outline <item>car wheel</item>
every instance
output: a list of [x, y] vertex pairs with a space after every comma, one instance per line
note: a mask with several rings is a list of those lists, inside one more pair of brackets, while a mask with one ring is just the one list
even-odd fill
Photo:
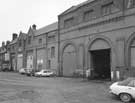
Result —
[[130, 94], [126, 93], [121, 93], [119, 96], [121, 100], [121, 101], [126, 102], [130, 102], [132, 98]]

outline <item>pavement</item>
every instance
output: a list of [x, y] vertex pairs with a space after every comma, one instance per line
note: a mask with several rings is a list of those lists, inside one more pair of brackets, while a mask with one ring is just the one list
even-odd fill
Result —
[[111, 83], [111, 82], [87, 80], [88, 79], [78, 78], [74, 78], [54, 77], [40, 77], [42, 78], [36, 77], [28, 77], [25, 75], [21, 75], [17, 73], [12, 73], [0, 72], [0, 103], [123, 103], [117, 97], [110, 94], [109, 93], [109, 86]]

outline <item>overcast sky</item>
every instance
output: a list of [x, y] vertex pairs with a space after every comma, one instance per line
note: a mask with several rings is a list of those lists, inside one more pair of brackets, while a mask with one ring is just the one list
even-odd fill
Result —
[[74, 5], [76, 5], [85, 1], [87, 0], [0, 0], [0, 37], [0, 46], [3, 40], [4, 41], [10, 40], [11, 42], [12, 37], [12, 33], [17, 33], [18, 35], [20, 31], [27, 33], [29, 28], [32, 24], [36, 24], [37, 25], [37, 29], [52, 23], [56, 21], [57, 21], [57, 15], [58, 15], [69, 8]]

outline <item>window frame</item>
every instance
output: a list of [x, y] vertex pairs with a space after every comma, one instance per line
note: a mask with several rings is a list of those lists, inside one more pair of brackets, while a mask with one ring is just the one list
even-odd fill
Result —
[[88, 10], [83, 13], [83, 21], [88, 21], [92, 19], [96, 18], [94, 14], [94, 10], [92, 9]]
[[114, 4], [113, 2], [110, 2], [101, 6], [101, 12], [102, 16], [108, 15], [113, 13], [112, 6], [113, 8]]
[[70, 18], [64, 20], [64, 28], [68, 28], [74, 25], [74, 17], [70, 17]]
[[55, 46], [52, 46], [51, 49], [51, 58], [54, 58], [55, 56]]
[[42, 38], [39, 38], [38, 41], [39, 44], [43, 43], [42, 42]]
[[29, 36], [28, 39], [28, 44], [31, 44], [31, 36]]

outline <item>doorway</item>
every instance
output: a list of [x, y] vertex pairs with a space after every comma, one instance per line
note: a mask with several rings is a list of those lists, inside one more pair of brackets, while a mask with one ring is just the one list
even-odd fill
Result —
[[111, 64], [110, 66], [111, 62], [110, 58], [111, 59], [110, 57], [111, 49], [102, 49], [98, 50], [94, 50], [90, 51], [91, 57], [91, 66], [93, 69], [93, 71], [91, 73], [92, 78], [94, 79], [98, 79], [111, 80]]

